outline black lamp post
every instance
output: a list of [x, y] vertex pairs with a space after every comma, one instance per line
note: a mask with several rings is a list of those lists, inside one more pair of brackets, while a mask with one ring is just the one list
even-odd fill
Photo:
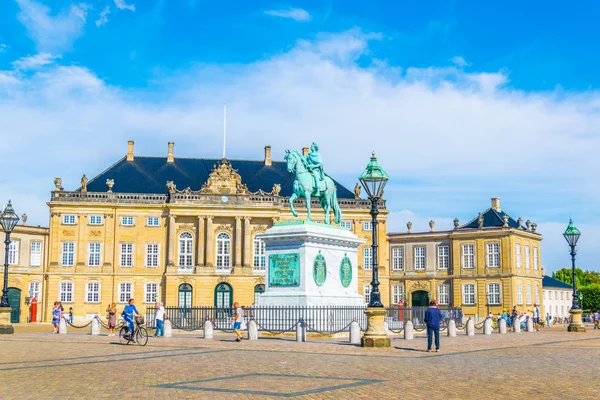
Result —
[[378, 163], [374, 151], [365, 170], [361, 175], [359, 179], [366, 192], [368, 197], [371, 202], [371, 208], [370, 213], [372, 217], [372, 276], [370, 298], [368, 307], [383, 307], [380, 296], [378, 274], [378, 241], [377, 228], [378, 226], [377, 217], [379, 213], [378, 208], [378, 201], [382, 198], [384, 188], [389, 178], [387, 174]]
[[571, 317], [571, 322], [568, 328], [569, 331], [585, 331], [585, 328], [582, 322], [582, 311], [579, 302], [576, 278], [576, 269], [575, 260], [576, 252], [575, 248], [582, 233], [575, 227], [571, 219], [566, 230], [563, 234], [571, 249], [570, 253], [572, 260], [572, 273], [573, 285], [572, 306], [570, 311]]
[[14, 228], [18, 224], [19, 218], [13, 208], [10, 200], [0, 216], [0, 223], [6, 235], [5, 242], [5, 252], [4, 275], [4, 281], [1, 300], [0, 307], [10, 307], [8, 296], [8, 275], [9, 255], [10, 235]]

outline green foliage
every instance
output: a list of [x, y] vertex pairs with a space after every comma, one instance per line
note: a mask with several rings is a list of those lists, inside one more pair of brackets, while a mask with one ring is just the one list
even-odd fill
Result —
[[[572, 268], [564, 268], [552, 273], [552, 277], [570, 285], [573, 285], [572, 274]], [[579, 287], [584, 285], [585, 275], [584, 271], [579, 268], [576, 268], [576, 276], [577, 286]]]
[[582, 309], [587, 310], [593, 311], [600, 310], [600, 283], [593, 283], [588, 285], [584, 286], [579, 289], [579, 292], [583, 300]]

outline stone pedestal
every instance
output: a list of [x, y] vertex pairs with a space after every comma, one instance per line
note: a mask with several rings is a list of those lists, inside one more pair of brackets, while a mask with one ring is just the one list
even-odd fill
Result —
[[12, 309], [11, 307], [0, 307], [0, 334], [13, 334], [14, 332], [14, 328], [11, 323], [10, 320]]
[[571, 317], [571, 322], [568, 326], [568, 332], [584, 332], [587, 330], [586, 329], [582, 322], [582, 313], [583, 313], [581, 309], [575, 310], [571, 309], [570, 311]]
[[384, 322], [387, 312], [385, 308], [373, 307], [369, 307], [365, 312], [367, 316], [368, 323], [368, 327], [361, 341], [361, 347], [390, 347], [391, 343], [390, 337], [385, 333]]

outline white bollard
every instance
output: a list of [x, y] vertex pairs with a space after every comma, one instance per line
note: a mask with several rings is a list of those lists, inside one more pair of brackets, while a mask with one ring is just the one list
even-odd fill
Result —
[[171, 321], [167, 319], [163, 321], [164, 327], [164, 337], [168, 338], [171, 337], [172, 337], [172, 325]]
[[350, 325], [349, 334], [349, 342], [352, 344], [360, 344], [361, 342], [361, 333], [359, 324], [355, 321], [352, 321]]
[[258, 328], [257, 324], [254, 320], [250, 320], [247, 325], [248, 333], [248, 340], [258, 340]]
[[59, 334], [67, 334], [67, 327], [66, 320], [63, 318], [60, 319], [59, 328]]
[[483, 333], [486, 335], [491, 335], [492, 333], [492, 319], [488, 318], [486, 318], [486, 319], [484, 322], [483, 329]]
[[466, 329], [465, 329], [467, 336], [474, 336], [475, 334], [475, 329], [473, 320], [470, 317], [467, 321], [466, 325]]
[[404, 330], [404, 339], [407, 340], [413, 340], [414, 338], [414, 326], [412, 322], [411, 321], [407, 321]]
[[529, 316], [527, 316], [526, 324], [527, 330], [527, 332], [533, 332], [535, 331], [534, 326], [533, 319]]
[[296, 329], [296, 341], [299, 342], [306, 342], [306, 329], [304, 323], [305, 322], [301, 322], [297, 324]]
[[204, 339], [213, 339], [214, 335], [214, 331], [212, 322], [210, 320], [206, 320], [204, 324]]
[[513, 317], [513, 332], [515, 333], [519, 333], [521, 332], [520, 319], [519, 317], [515, 317], [514, 319]]
[[389, 329], [388, 322], [384, 320], [384, 330], [388, 336], [389, 335], [392, 333]]
[[454, 320], [450, 320], [448, 324], [447, 335], [447, 336], [452, 337], [456, 337], [456, 324]]
[[93, 318], [91, 322], [91, 330], [90, 334], [93, 335], [99, 335], [100, 333], [100, 324], [97, 318]]
[[505, 320], [504, 319], [500, 319], [499, 324], [498, 322], [499, 328], [499, 333], [502, 334], [506, 334], [507, 332], [507, 325]]

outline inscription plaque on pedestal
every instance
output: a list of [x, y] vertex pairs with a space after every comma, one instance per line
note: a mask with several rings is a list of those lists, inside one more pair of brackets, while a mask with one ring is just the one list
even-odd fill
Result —
[[300, 286], [300, 253], [286, 253], [284, 254], [273, 254], [269, 255], [269, 286]]

